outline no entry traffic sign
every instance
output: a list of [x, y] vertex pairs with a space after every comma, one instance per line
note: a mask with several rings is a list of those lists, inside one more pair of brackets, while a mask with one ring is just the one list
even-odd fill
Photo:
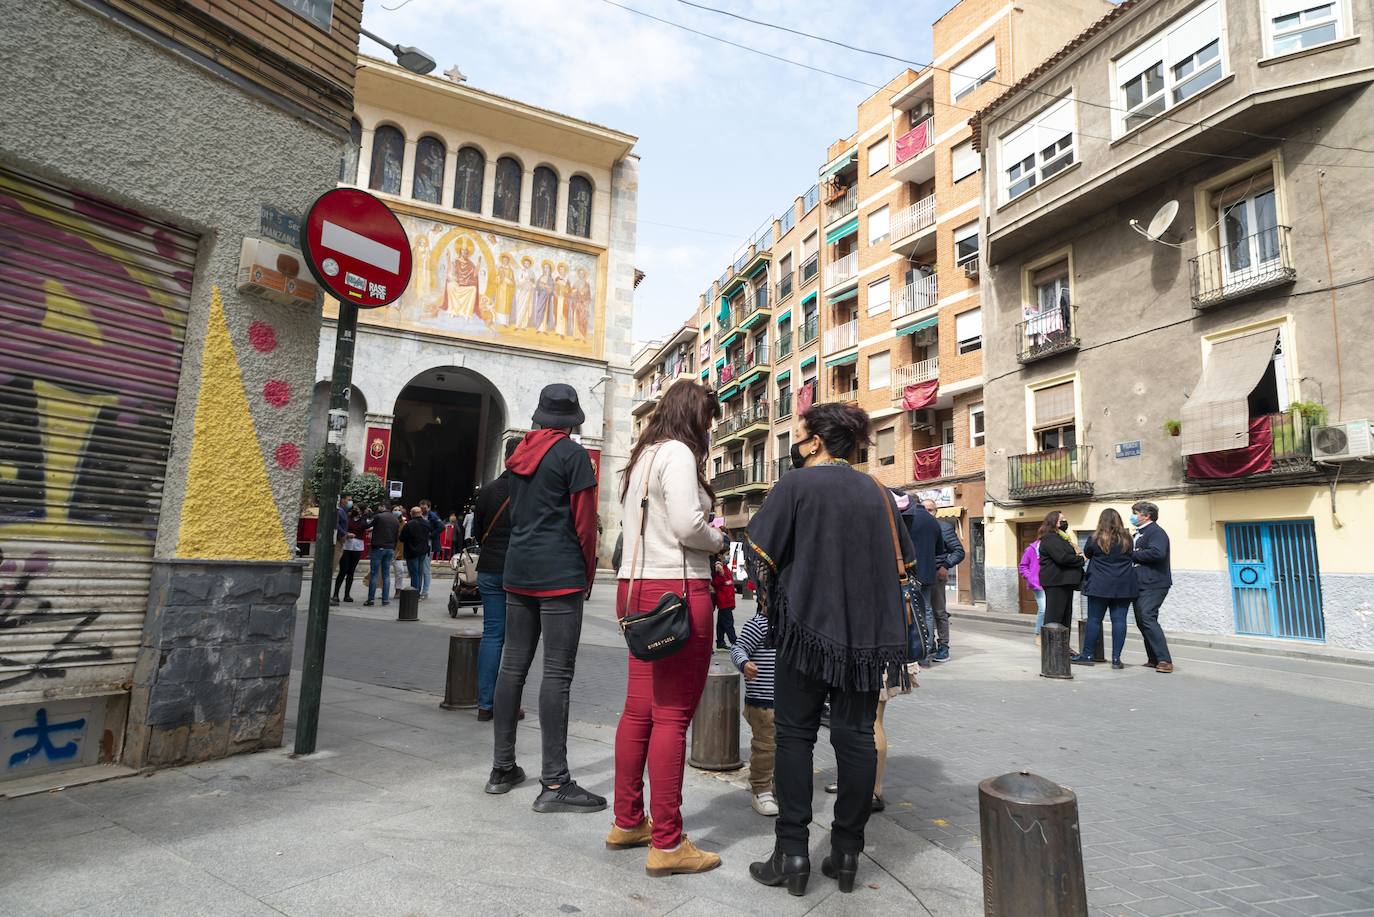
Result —
[[361, 308], [374, 308], [387, 305], [401, 296], [410, 281], [412, 266], [411, 250], [406, 232], [390, 209], [371, 194], [354, 188], [338, 188], [325, 193], [312, 205], [301, 225], [301, 248], [312, 273], [319, 282], [337, 298]]

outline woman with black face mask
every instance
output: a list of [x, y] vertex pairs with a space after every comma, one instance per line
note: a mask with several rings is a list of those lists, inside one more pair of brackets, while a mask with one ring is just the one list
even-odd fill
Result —
[[808, 826], [812, 818], [813, 751], [825, 702], [830, 701], [830, 738], [836, 757], [839, 784], [831, 833], [831, 852], [822, 863], [822, 873], [837, 880], [842, 892], [852, 892], [873, 801], [877, 761], [874, 728], [880, 688], [908, 684], [905, 610], [899, 585], [898, 562], [909, 569], [915, 557], [906, 525], [900, 523], [893, 495], [875, 479], [848, 465], [868, 438], [869, 416], [855, 405], [827, 403], [813, 406], [801, 418], [801, 430], [791, 456], [795, 470], [780, 479], [750, 523], [746, 559], [776, 650], [775, 702], [776, 756], [774, 779], [778, 809], [773, 855], [750, 866], [751, 875], [763, 885], [785, 886], [792, 895], [804, 895], [810, 875]]
[[1059, 624], [1067, 628], [1071, 626], [1073, 594], [1082, 584], [1084, 558], [1069, 531], [1069, 525], [1062, 512], [1053, 511], [1047, 514], [1039, 530], [1040, 568], [1040, 582], [1045, 594], [1045, 624]]

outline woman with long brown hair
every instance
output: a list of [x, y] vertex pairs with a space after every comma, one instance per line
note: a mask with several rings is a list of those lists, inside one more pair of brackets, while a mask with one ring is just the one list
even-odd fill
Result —
[[[697, 849], [683, 832], [681, 808], [687, 729], [703, 691], [712, 651], [711, 557], [724, 548], [724, 535], [708, 523], [715, 496], [704, 476], [711, 424], [721, 413], [713, 391], [691, 380], [680, 380], [668, 389], [632, 451], [621, 488], [625, 540], [620, 571], [617, 616], [653, 609], [668, 591], [682, 595], [688, 607], [692, 634], [684, 647], [668, 657], [649, 662], [630, 656], [626, 699], [615, 742], [615, 821], [605, 843], [612, 849], [650, 846], [645, 869], [650, 876], [705, 872], [721, 864], [718, 855]], [[644, 777], [647, 768], [650, 786], [649, 820], [644, 809]]]
[[1082, 582], [1083, 557], [1069, 532], [1069, 525], [1062, 512], [1052, 511], [1046, 515], [1039, 530], [1040, 562], [1040, 582], [1045, 594], [1045, 624], [1058, 624], [1067, 628], [1071, 627], [1073, 594]]
[[1121, 659], [1127, 631], [1127, 611], [1140, 591], [1132, 558], [1133, 540], [1116, 510], [1108, 508], [1102, 511], [1096, 531], [1083, 551], [1089, 563], [1083, 594], [1087, 597], [1088, 617], [1085, 633], [1084, 652], [1071, 658], [1071, 662], [1082, 665], [1093, 665], [1093, 649], [1102, 632], [1104, 616], [1110, 610], [1112, 622], [1112, 669], [1125, 669]]

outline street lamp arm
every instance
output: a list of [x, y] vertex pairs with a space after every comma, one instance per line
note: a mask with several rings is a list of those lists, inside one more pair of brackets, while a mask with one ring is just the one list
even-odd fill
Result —
[[408, 70], [420, 75], [428, 74], [436, 68], [437, 64], [434, 58], [418, 48], [391, 43], [366, 29], [360, 27], [361, 34], [384, 46], [394, 54], [399, 65]]

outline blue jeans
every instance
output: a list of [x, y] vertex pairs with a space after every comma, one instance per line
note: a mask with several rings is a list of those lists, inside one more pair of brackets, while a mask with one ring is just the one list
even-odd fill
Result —
[[1035, 634], [1038, 636], [1041, 632], [1044, 623], [1045, 609], [1045, 597], [1043, 589], [1034, 589], [1032, 590], [1037, 606], [1037, 613], [1035, 623]]
[[411, 587], [418, 592], [422, 592], [421, 585], [423, 580], [422, 557], [407, 556], [405, 561], [410, 581]]
[[375, 598], [379, 577], [381, 582], [382, 602], [388, 602], [390, 595], [390, 579], [395, 553], [395, 548], [378, 548], [374, 546], [369, 550], [370, 573], [367, 602], [373, 602]]
[[478, 653], [477, 674], [478, 708], [484, 710], [492, 710], [495, 687], [499, 672], [506, 627], [506, 594], [503, 588], [503, 576], [497, 573], [479, 572], [477, 576], [477, 587], [483, 603], [483, 631]]
[[427, 554], [419, 558], [421, 570], [421, 577], [419, 586], [419, 590], [422, 596], [427, 597], [430, 591], [432, 583], [432, 576], [431, 555]]
[[1097, 640], [1102, 634], [1104, 617], [1110, 608], [1112, 624], [1112, 646], [1111, 661], [1119, 661], [1124, 647], [1127, 629], [1127, 614], [1132, 600], [1128, 598], [1106, 598], [1087, 596], [1088, 615], [1085, 632], [1084, 655], [1091, 656]]

